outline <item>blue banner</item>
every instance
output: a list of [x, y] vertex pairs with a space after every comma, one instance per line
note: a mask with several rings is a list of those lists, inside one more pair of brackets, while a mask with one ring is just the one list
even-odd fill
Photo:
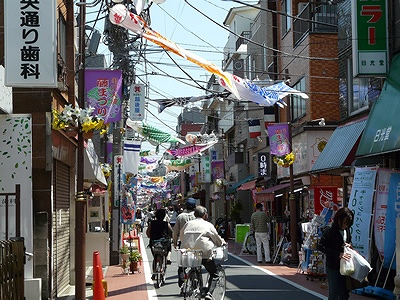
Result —
[[396, 221], [397, 213], [396, 208], [398, 208], [400, 203], [400, 196], [399, 192], [400, 186], [400, 174], [392, 174], [390, 178], [388, 197], [387, 205], [386, 220], [386, 226], [384, 242], [384, 267], [389, 268], [393, 259], [393, 262], [391, 268], [396, 270], [396, 262], [394, 257], [396, 248], [395, 242], [396, 240]]

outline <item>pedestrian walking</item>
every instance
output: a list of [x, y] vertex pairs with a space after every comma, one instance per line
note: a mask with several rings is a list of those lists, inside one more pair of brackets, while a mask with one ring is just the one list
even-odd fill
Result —
[[251, 223], [255, 238], [256, 242], [257, 250], [257, 259], [258, 263], [262, 263], [262, 246], [264, 249], [264, 255], [266, 264], [271, 262], [269, 241], [270, 239], [269, 224], [269, 220], [267, 215], [263, 211], [263, 205], [260, 203], [256, 203], [256, 210], [251, 216]]

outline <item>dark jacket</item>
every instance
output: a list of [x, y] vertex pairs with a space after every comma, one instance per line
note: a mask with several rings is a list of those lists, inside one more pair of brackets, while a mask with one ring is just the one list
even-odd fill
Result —
[[[332, 226], [326, 227], [323, 231], [320, 241], [318, 245], [318, 250], [322, 252], [326, 255], [326, 266], [332, 269], [339, 270], [340, 268], [340, 255], [344, 250], [344, 244], [343, 237], [341, 234], [338, 226], [332, 223]], [[346, 243], [351, 243], [351, 237], [350, 230], [346, 228], [346, 234], [347, 236]]]
[[[170, 232], [168, 222], [161, 220], [152, 220], [148, 228], [149, 229], [149, 233], [148, 235], [150, 239], [149, 244], [151, 246], [153, 245], [153, 241], [156, 240], [163, 238], [171, 238], [172, 232]], [[169, 241], [168, 246], [168, 250], [170, 251], [171, 249], [171, 245]]]

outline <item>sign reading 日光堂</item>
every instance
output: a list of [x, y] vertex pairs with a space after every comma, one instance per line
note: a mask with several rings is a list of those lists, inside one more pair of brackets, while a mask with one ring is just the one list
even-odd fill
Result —
[[352, 7], [352, 17], [353, 61], [353, 76], [362, 76], [382, 74], [386, 74], [388, 70], [388, 44], [387, 5], [387, 0], [356, 0], [351, 1]]

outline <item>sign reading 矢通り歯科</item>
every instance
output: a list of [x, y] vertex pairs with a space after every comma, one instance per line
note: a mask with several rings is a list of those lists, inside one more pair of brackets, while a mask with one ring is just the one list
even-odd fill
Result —
[[375, 75], [379, 74], [384, 75], [388, 72], [388, 36], [387, 13], [387, 0], [355, 0], [351, 1], [352, 9], [352, 18], [353, 64], [353, 76], [360, 76]]
[[[57, 87], [57, 30], [55, 1], [4, 1], [5, 62], [6, 69], [5, 80], [6, 86], [17, 87], [43, 87], [48, 88]], [[65, 45], [60, 45], [61, 48]]]

